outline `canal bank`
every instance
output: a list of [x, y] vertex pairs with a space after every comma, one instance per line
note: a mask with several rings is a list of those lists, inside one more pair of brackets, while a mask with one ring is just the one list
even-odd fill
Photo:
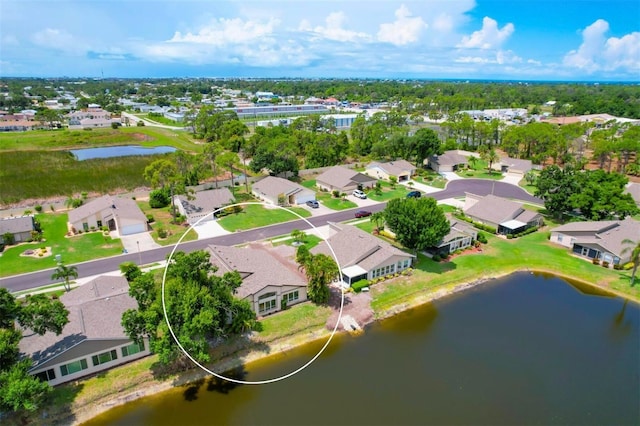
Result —
[[[80, 424], [112, 408], [141, 398], [159, 393], [200, 380], [209, 375], [199, 370], [191, 370], [172, 378], [159, 382], [149, 373], [133, 387], [123, 388], [115, 386], [112, 392], [91, 400], [87, 400], [84, 405], [72, 406], [65, 416], [56, 416], [51, 412], [47, 421], [58, 424]], [[301, 346], [316, 342], [323, 342], [330, 337], [330, 331], [325, 327], [315, 330], [307, 330], [270, 343], [268, 352], [248, 349], [242, 352], [237, 352], [218, 362], [212, 367], [214, 371], [225, 371], [230, 370], [242, 364], [246, 364], [287, 353]], [[444, 284], [426, 291], [421, 291], [411, 295], [410, 299], [396, 305], [392, 308], [379, 313], [376, 317], [372, 317], [361, 325], [366, 325], [381, 319], [388, 318], [417, 307], [475, 287], [501, 277], [511, 274], [515, 271], [510, 271], [476, 279], [470, 282], [453, 282]], [[610, 294], [619, 296], [637, 303], [638, 301], [624, 294], [617, 294], [592, 283], [581, 281], [584, 285]], [[528, 271], [532, 273], [548, 273], [576, 282], [574, 278], [551, 271]]]

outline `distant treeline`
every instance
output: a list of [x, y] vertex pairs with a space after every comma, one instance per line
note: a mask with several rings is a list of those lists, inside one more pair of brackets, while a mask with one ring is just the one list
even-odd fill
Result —
[[[0, 91], [11, 94], [10, 98], [0, 97], [0, 108], [27, 107], [32, 104], [25, 94], [51, 99], [56, 97], [54, 88], [64, 86], [66, 90], [78, 93], [82, 91], [104, 105], [114, 102], [121, 96], [137, 94], [150, 103], [165, 102], [172, 97], [186, 97], [197, 102], [204, 95], [219, 95], [222, 88], [235, 89], [245, 92], [267, 91], [283, 97], [294, 96], [302, 99], [311, 96], [366, 103], [400, 102], [399, 107], [408, 113], [424, 113], [434, 110], [445, 113], [473, 109], [529, 107], [555, 101], [553, 112], [557, 115], [578, 115], [594, 113], [606, 113], [627, 118], [640, 118], [640, 84], [631, 84], [501, 82], [403, 80], [399, 81], [377, 80], [350, 80], [260, 79], [127, 79], [83, 80], [84, 84], [74, 84], [78, 80], [66, 79], [0, 79]], [[23, 87], [30, 87], [26, 92]]]

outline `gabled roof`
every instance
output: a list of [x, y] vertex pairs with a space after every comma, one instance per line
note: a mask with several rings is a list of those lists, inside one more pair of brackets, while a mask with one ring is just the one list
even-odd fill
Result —
[[343, 225], [331, 224], [332, 227], [338, 231], [324, 242], [322, 242], [311, 250], [312, 254], [323, 253], [333, 258], [333, 255], [327, 244], [327, 241], [335, 253], [341, 268], [358, 265], [368, 271], [391, 257], [396, 255], [408, 257], [415, 257], [411, 254], [407, 253], [376, 237], [352, 225]]
[[541, 214], [531, 211], [525, 210], [520, 203], [490, 194], [483, 197], [471, 194], [479, 200], [465, 211], [466, 215], [475, 217], [483, 221], [499, 224], [511, 220], [517, 220], [521, 222], [527, 223], [537, 218]]
[[371, 168], [378, 167], [388, 174], [396, 176], [403, 173], [408, 172], [415, 170], [416, 167], [412, 164], [405, 160], [395, 160], [397, 161], [383, 162], [373, 162], [366, 166], [367, 169]]
[[524, 172], [526, 172], [532, 169], [532, 164], [531, 160], [513, 158], [509, 157], [502, 157], [499, 162], [503, 165], [507, 165], [511, 169], [518, 170]]
[[19, 345], [21, 353], [31, 357], [34, 362], [33, 368], [38, 368], [53, 358], [60, 356], [82, 342], [89, 340], [101, 341], [108, 340], [129, 340], [121, 324], [121, 316], [127, 309], [137, 309], [137, 301], [128, 295], [129, 284], [123, 276], [101, 276], [59, 297], [69, 311], [69, 322], [64, 328], [60, 335], [48, 332], [41, 337], [29, 330], [23, 330], [23, 337]]
[[324, 172], [316, 178], [316, 181], [324, 183], [334, 187], [345, 187], [354, 184], [375, 181], [376, 179], [342, 166], [334, 166]]
[[180, 195], [177, 197], [188, 215], [200, 213], [210, 213], [234, 201], [233, 195], [228, 188], [221, 188], [217, 189], [214, 189], [196, 192], [193, 199], [189, 199], [184, 195]]
[[20, 217], [14, 217], [10, 218], [0, 219], [0, 235], [7, 233], [15, 234], [20, 233], [33, 231], [34, 227], [33, 216], [22, 216]]
[[283, 178], [273, 176], [269, 176], [253, 184], [253, 190], [270, 197], [275, 198], [281, 194], [288, 196], [304, 191], [312, 192], [312, 191], [296, 183]]
[[622, 252], [626, 247], [628, 250], [627, 256], [636, 244], [622, 243], [626, 240], [634, 242], [640, 241], [640, 222], [630, 217], [623, 220], [595, 222], [574, 222], [552, 229], [553, 232], [569, 233], [574, 232], [593, 232], [593, 234], [578, 238], [573, 242], [580, 244], [596, 244], [618, 257], [622, 257]]
[[551, 230], [553, 232], [588, 232], [596, 234], [600, 233], [617, 226], [619, 221], [615, 220], [608, 221], [585, 221], [571, 222], [557, 227]]
[[464, 164], [468, 163], [468, 158], [461, 154], [459, 154], [457, 150], [449, 150], [440, 155], [434, 155], [429, 158], [429, 162], [441, 165], [452, 165]]
[[121, 224], [136, 223], [142, 221], [146, 223], [146, 217], [134, 200], [125, 198], [115, 197], [107, 195], [101, 197], [68, 212], [68, 222], [75, 223], [107, 209], [111, 209], [113, 215], [118, 218]]
[[237, 291], [237, 297], [243, 298], [256, 293], [268, 286], [306, 286], [307, 282], [303, 274], [299, 271], [294, 259], [296, 253], [292, 247], [284, 245], [269, 249], [257, 244], [242, 248], [225, 246], [209, 245], [208, 250], [211, 254], [211, 263], [218, 268], [217, 274], [221, 275], [227, 272], [238, 271], [242, 278], [242, 284]]
[[450, 214], [446, 215], [450, 226], [450, 230], [448, 234], [444, 236], [438, 246], [446, 244], [458, 238], [468, 236], [473, 236], [477, 233], [471, 224], [460, 220]]

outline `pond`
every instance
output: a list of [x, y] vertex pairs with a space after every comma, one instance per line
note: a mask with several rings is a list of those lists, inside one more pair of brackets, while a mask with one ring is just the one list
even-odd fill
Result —
[[151, 148], [132, 145], [125, 145], [121, 146], [115, 146], [92, 148], [69, 150], [79, 161], [101, 158], [107, 158], [127, 156], [144, 156], [162, 154], [175, 152], [176, 148], [168, 146], [160, 146]]
[[[640, 311], [637, 304], [571, 285], [558, 277], [519, 273], [503, 279], [496, 280], [370, 326], [359, 336], [338, 336], [317, 361], [295, 376], [275, 384], [238, 386], [216, 380], [209, 380], [129, 403], [111, 410], [87, 423], [91, 425], [176, 425], [203, 424], [346, 425], [543, 424], [547, 425], [638, 424], [640, 420]], [[232, 373], [236, 377], [251, 381], [270, 378], [293, 371], [317, 353], [318, 345], [314, 344], [245, 367]]]

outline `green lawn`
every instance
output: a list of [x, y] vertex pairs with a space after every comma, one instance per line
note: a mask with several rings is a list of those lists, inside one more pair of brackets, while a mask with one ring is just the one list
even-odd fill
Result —
[[269, 341], [286, 336], [295, 334], [306, 329], [323, 327], [331, 313], [331, 308], [326, 306], [319, 306], [309, 302], [292, 306], [288, 309], [266, 317], [260, 320], [262, 324], [263, 330], [259, 332], [257, 339], [260, 341]]
[[463, 255], [445, 263], [437, 263], [425, 257], [420, 257], [415, 271], [411, 279], [373, 287], [374, 295], [373, 308], [379, 314], [399, 304], [407, 303], [425, 291], [474, 281], [481, 278], [510, 273], [523, 269], [539, 270], [563, 275], [570, 278], [598, 284], [602, 287], [626, 294], [636, 299], [640, 299], [640, 284], [630, 288], [630, 271], [617, 271], [601, 267], [579, 258], [571, 256], [566, 248], [553, 245], [547, 239], [548, 232], [537, 232], [511, 241], [489, 235], [489, 243], [483, 246], [483, 253]]
[[330, 193], [324, 192], [318, 192], [316, 195], [316, 199], [325, 206], [331, 209], [336, 210], [341, 210], [353, 208], [357, 207], [357, 204], [352, 201], [347, 199], [337, 198], [333, 197]]
[[444, 189], [446, 185], [447, 180], [439, 174], [430, 169], [419, 169], [418, 174], [420, 175], [413, 179], [421, 183], [437, 188]]
[[[30, 243], [7, 247], [0, 258], [0, 276], [7, 276], [56, 267], [55, 255], [60, 254], [63, 262], [68, 265], [99, 258], [122, 254], [122, 247], [120, 240], [114, 240], [107, 236], [103, 236], [102, 232], [90, 232], [68, 238], [64, 237], [67, 231], [67, 214], [39, 214], [35, 216], [41, 224], [45, 241], [37, 243]], [[52, 256], [37, 258], [19, 256], [27, 249], [35, 249], [42, 247], [51, 247]]]
[[369, 190], [367, 193], [367, 197], [373, 200], [381, 202], [383, 201], [387, 201], [394, 198], [401, 198], [406, 196], [410, 189], [402, 185], [396, 184], [394, 189], [388, 182], [380, 181], [382, 186], [382, 193], [379, 195], [376, 194], [375, 189]]
[[[170, 212], [170, 207], [156, 209], [152, 209], [147, 201], [138, 201], [137, 204], [146, 215], [151, 214], [155, 220], [150, 224], [152, 229], [151, 236], [159, 245], [171, 245], [177, 243], [188, 228], [183, 225], [176, 225], [171, 223], [173, 218]], [[195, 240], [197, 239], [197, 233], [192, 228], [184, 238], [183, 242]], [[164, 239], [159, 238], [157, 230], [161, 228], [168, 231], [168, 237]]]
[[[307, 234], [304, 240], [304, 244], [309, 250], [317, 245], [323, 240], [319, 236]], [[282, 245], [287, 245], [292, 246], [295, 241], [291, 238], [285, 240], [281, 240], [280, 239], [284, 237], [278, 237], [272, 240], [272, 244], [275, 246]], [[274, 242], [274, 240], [280, 240], [280, 241]]]
[[[299, 219], [297, 216], [279, 208], [267, 208], [261, 205], [244, 205], [242, 212], [236, 214], [232, 214], [219, 219], [219, 224], [226, 230], [231, 232], [250, 229]], [[293, 211], [306, 218], [312, 216], [309, 211], [300, 207], [288, 207], [288, 209]]]
[[[163, 116], [153, 116], [149, 114], [142, 114], [142, 119], [143, 118], [151, 122], [169, 126], [178, 127], [185, 127], [186, 123], [182, 122], [178, 122], [167, 118]], [[141, 116], [140, 114], [135, 115], [137, 116]]]

